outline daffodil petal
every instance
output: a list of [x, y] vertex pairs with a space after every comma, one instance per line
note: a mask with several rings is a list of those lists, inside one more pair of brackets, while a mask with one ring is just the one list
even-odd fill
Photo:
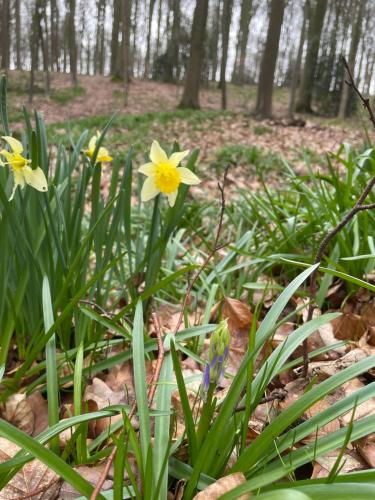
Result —
[[90, 140], [88, 146], [88, 151], [90, 151], [92, 155], [95, 149], [97, 140], [97, 136], [93, 136]]
[[177, 169], [180, 175], [181, 181], [183, 183], [189, 185], [196, 185], [200, 183], [201, 181], [192, 171], [185, 167], [181, 167]]
[[142, 188], [141, 195], [141, 199], [144, 203], [145, 202], [150, 200], [159, 194], [160, 190], [156, 187], [154, 177], [148, 177], [145, 181]]
[[151, 162], [149, 162], [139, 167], [138, 172], [143, 174], [147, 176], [152, 176], [156, 174], [156, 166]]
[[150, 154], [150, 158], [153, 163], [156, 164], [164, 163], [168, 162], [168, 158], [166, 153], [160, 146], [158, 142], [159, 141], [154, 140], [151, 146]]
[[48, 190], [47, 180], [43, 171], [39, 166], [34, 170], [27, 166], [22, 169], [22, 170], [26, 183], [34, 188], [39, 191], [43, 191], [44, 192]]
[[4, 149], [0, 151], [0, 155], [1, 155], [6, 158], [6, 159], [9, 163], [12, 159], [14, 155], [10, 152]]
[[187, 150], [180, 152], [176, 152], [171, 155], [169, 159], [169, 162], [172, 166], [177, 167], [184, 158], [189, 155], [190, 151], [188, 150]]
[[101, 156], [97, 158], [97, 162], [102, 163], [106, 162], [110, 162], [114, 159], [110, 156], [108, 155], [105, 155]]
[[3, 136], [2, 139], [6, 141], [9, 145], [11, 148], [13, 153], [16, 153], [21, 154], [23, 151], [23, 147], [21, 142], [14, 138], [9, 136]]
[[175, 202], [178, 194], [178, 190], [174, 191], [174, 192], [167, 195], [169, 204], [172, 208], [175, 204]]
[[18, 186], [24, 187], [25, 183], [24, 174], [23, 169], [19, 170], [14, 170], [13, 172], [14, 180], [14, 184], [11, 196], [9, 199], [10, 202], [14, 197], [16, 190]]

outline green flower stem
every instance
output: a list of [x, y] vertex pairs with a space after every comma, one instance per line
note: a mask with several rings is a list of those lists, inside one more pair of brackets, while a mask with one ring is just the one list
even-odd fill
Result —
[[209, 429], [211, 421], [215, 406], [213, 402], [213, 397], [216, 386], [214, 383], [210, 383], [207, 393], [206, 399], [203, 405], [201, 415], [198, 426], [197, 433], [197, 439], [198, 449], [200, 448]]

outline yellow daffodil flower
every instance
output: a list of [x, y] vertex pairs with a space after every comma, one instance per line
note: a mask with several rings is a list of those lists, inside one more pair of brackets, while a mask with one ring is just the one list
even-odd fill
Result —
[[160, 146], [158, 141], [154, 140], [151, 147], [150, 154], [150, 158], [151, 162], [145, 164], [140, 167], [138, 171], [147, 176], [142, 188], [141, 195], [141, 199], [145, 202], [150, 200], [155, 197], [160, 193], [166, 194], [170, 206], [173, 207], [177, 197], [179, 185], [182, 183], [189, 185], [198, 185], [201, 181], [190, 169], [183, 167], [178, 167], [181, 161], [189, 154], [189, 150], [174, 153], [168, 158], [167, 154]]
[[[96, 163], [111, 162], [113, 159], [109, 154], [108, 150], [104, 147], [100, 147], [98, 151], [96, 159]], [[88, 149], [84, 153], [91, 159], [93, 158], [96, 147], [97, 140], [100, 138], [100, 132], [98, 131], [96, 135], [91, 138], [88, 145]]]
[[7, 142], [11, 149], [11, 152], [4, 149], [0, 151], [0, 155], [7, 161], [3, 162], [0, 158], [0, 166], [8, 165], [12, 170], [14, 178], [14, 186], [9, 202], [13, 199], [17, 186], [21, 186], [22, 189], [27, 184], [39, 191], [48, 191], [47, 181], [43, 170], [39, 167], [33, 170], [29, 165], [32, 161], [22, 156], [23, 148], [22, 143], [10, 136], [3, 136], [2, 139]]

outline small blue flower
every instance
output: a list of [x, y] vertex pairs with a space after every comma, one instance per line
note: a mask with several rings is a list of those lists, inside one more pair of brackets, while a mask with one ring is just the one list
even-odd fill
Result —
[[227, 320], [222, 320], [212, 335], [210, 340], [209, 357], [204, 370], [202, 388], [203, 397], [205, 400], [210, 384], [217, 386], [224, 373], [229, 354], [229, 349], [230, 337]]

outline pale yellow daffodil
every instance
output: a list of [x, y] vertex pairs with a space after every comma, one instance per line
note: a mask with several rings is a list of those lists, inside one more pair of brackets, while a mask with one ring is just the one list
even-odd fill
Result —
[[32, 161], [22, 156], [23, 150], [22, 144], [15, 138], [8, 136], [3, 136], [2, 139], [7, 142], [10, 147], [11, 151], [4, 149], [0, 151], [0, 155], [7, 161], [3, 162], [0, 158], [0, 166], [8, 165], [12, 170], [14, 178], [14, 187], [9, 202], [13, 199], [17, 186], [24, 187], [26, 183], [39, 191], [48, 191], [47, 181], [43, 170], [39, 167], [32, 169], [29, 165]]
[[[97, 134], [90, 139], [87, 150], [85, 150], [85, 154], [91, 159], [93, 158], [96, 147], [97, 142], [101, 135], [99, 131], [98, 130]], [[108, 150], [104, 147], [100, 147], [98, 151], [96, 159], [96, 163], [111, 162], [113, 159], [109, 154]]]
[[137, 171], [147, 176], [142, 188], [141, 195], [141, 200], [145, 202], [150, 200], [155, 197], [160, 193], [166, 194], [170, 206], [173, 207], [177, 198], [178, 190], [180, 184], [195, 185], [199, 184], [201, 181], [192, 171], [185, 167], [178, 167], [181, 161], [189, 154], [189, 150], [173, 153], [169, 158], [156, 140], [154, 140], [151, 147], [150, 154], [150, 162], [143, 165]]

